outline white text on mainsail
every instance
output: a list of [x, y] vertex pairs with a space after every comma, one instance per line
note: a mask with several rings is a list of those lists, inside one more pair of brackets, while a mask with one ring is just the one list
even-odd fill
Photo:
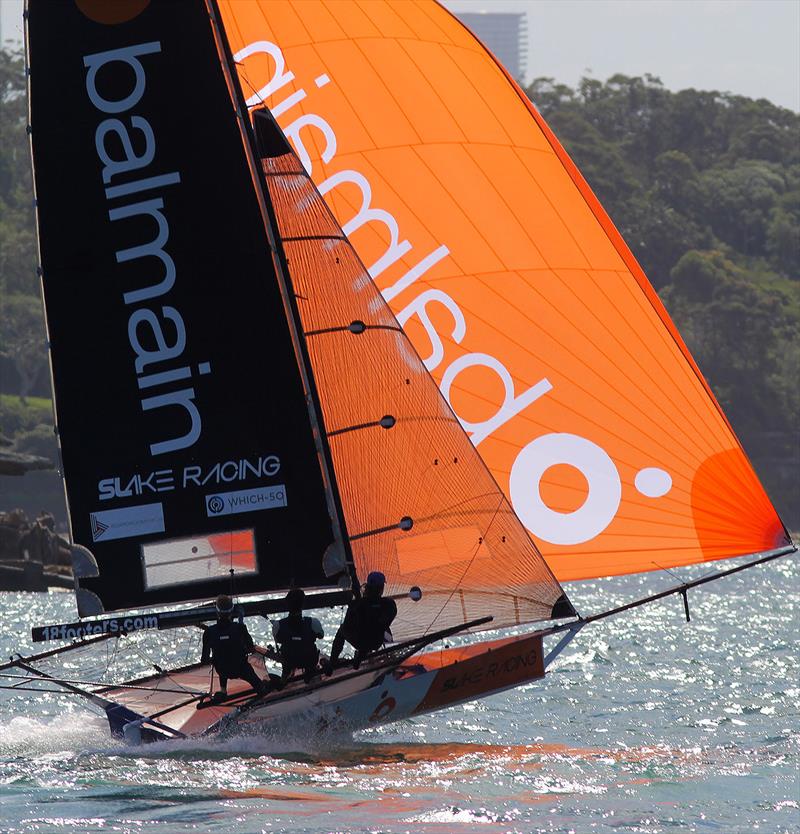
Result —
[[186, 488], [225, 484], [274, 477], [281, 469], [281, 460], [276, 454], [257, 455], [251, 459], [245, 458], [215, 462], [204, 466], [194, 464], [185, 466], [181, 470], [165, 469], [111, 476], [98, 481], [98, 499], [102, 501]]
[[[194, 387], [173, 388], [173, 383], [211, 372], [210, 362], [199, 362], [194, 373], [190, 365], [164, 367], [182, 357], [187, 341], [186, 325], [179, 311], [173, 306], [143, 306], [148, 302], [164, 298], [174, 289], [177, 273], [174, 260], [166, 250], [170, 229], [163, 196], [152, 196], [154, 191], [179, 184], [181, 175], [176, 171], [118, 183], [116, 177], [136, 172], [138, 177], [154, 161], [156, 153], [156, 137], [150, 122], [141, 115], [130, 115], [127, 123], [120, 118], [140, 102], [145, 92], [147, 79], [141, 57], [162, 51], [160, 42], [154, 41], [85, 56], [87, 94], [92, 104], [102, 113], [110, 115], [98, 124], [95, 133], [95, 148], [101, 164], [106, 199], [116, 203], [107, 213], [112, 223], [138, 217], [151, 218], [158, 230], [152, 240], [115, 251], [117, 264], [135, 262], [137, 286], [122, 292], [122, 303], [134, 307], [128, 319], [127, 339], [135, 355], [134, 369], [141, 398], [142, 411], [151, 411], [164, 408], [181, 408], [188, 419], [188, 428], [183, 435], [149, 443], [150, 455], [155, 456], [191, 447], [200, 437], [203, 421], [196, 405]], [[111, 99], [99, 91], [98, 83], [108, 72], [108, 67], [116, 64], [114, 71], [119, 74], [127, 66], [131, 85]], [[132, 197], [133, 201], [119, 206], [115, 201]], [[139, 197], [148, 191], [146, 200]]]

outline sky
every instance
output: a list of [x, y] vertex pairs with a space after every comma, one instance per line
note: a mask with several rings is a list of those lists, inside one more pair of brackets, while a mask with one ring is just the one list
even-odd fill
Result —
[[[526, 12], [529, 43], [527, 81], [543, 75], [574, 87], [582, 74], [603, 80], [614, 74], [641, 75], [648, 72], [660, 78], [668, 89], [677, 90], [692, 87], [767, 99], [779, 105], [800, 111], [800, 0], [445, 0], [445, 5], [453, 11]], [[0, 21], [3, 39], [22, 39], [22, 0], [0, 0]]]
[[528, 43], [527, 78], [550, 77], [574, 87], [581, 76], [588, 75], [602, 81], [616, 73], [634, 76], [648, 72], [660, 78], [668, 89], [677, 90], [692, 87], [765, 99], [800, 112], [800, 0], [444, 0], [450, 11], [526, 12], [527, 16]]

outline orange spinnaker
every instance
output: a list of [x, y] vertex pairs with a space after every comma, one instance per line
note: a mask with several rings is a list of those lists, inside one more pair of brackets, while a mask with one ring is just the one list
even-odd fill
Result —
[[304, 2], [221, 2], [221, 11], [248, 103], [269, 105], [493, 474], [559, 579], [569, 580], [650, 570], [768, 550], [788, 542], [788, 536], [728, 423], [650, 284], [582, 177], [538, 113], [479, 41], [442, 7], [428, 0]]

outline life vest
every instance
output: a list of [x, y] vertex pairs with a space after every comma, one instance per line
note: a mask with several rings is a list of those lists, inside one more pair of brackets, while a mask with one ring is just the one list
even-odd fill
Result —
[[347, 640], [356, 648], [362, 651], [373, 651], [379, 648], [385, 640], [385, 635], [396, 615], [397, 611], [396, 605], [393, 600], [382, 598], [371, 599], [363, 596], [353, 604], [353, 614], [347, 617]]
[[312, 626], [312, 617], [306, 617], [298, 618], [286, 617], [279, 622], [275, 638], [280, 647], [280, 657], [284, 668], [305, 668], [316, 664], [319, 656], [319, 652], [316, 646], [316, 638]]
[[223, 674], [237, 672], [246, 661], [247, 655], [252, 649], [252, 639], [244, 626], [236, 622], [219, 622], [207, 628], [206, 637], [211, 649], [214, 667]]

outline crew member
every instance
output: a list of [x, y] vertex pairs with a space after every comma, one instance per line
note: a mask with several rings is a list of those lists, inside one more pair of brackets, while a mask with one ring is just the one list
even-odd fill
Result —
[[279, 648], [279, 655], [282, 665], [281, 681], [286, 681], [296, 669], [302, 670], [304, 680], [308, 685], [316, 672], [319, 659], [319, 651], [315, 643], [325, 635], [318, 619], [302, 615], [306, 593], [300, 588], [290, 589], [286, 597], [288, 616], [273, 624], [273, 636]]
[[213, 666], [219, 677], [219, 688], [212, 698], [216, 701], [220, 701], [227, 697], [227, 683], [230, 678], [244, 679], [261, 695], [269, 689], [267, 683], [259, 678], [247, 659], [248, 655], [256, 650], [252, 638], [244, 624], [231, 620], [234, 608], [233, 601], [230, 596], [222, 595], [216, 599], [217, 623], [207, 628], [203, 634], [201, 663], [213, 662]]
[[330, 660], [325, 671], [330, 674], [341, 653], [345, 640], [355, 649], [353, 668], [358, 668], [365, 655], [378, 649], [385, 642], [390, 642], [392, 638], [390, 627], [397, 614], [397, 607], [394, 600], [382, 597], [386, 581], [384, 574], [378, 571], [373, 571], [368, 575], [361, 597], [352, 601], [349, 605], [344, 619], [334, 639]]

